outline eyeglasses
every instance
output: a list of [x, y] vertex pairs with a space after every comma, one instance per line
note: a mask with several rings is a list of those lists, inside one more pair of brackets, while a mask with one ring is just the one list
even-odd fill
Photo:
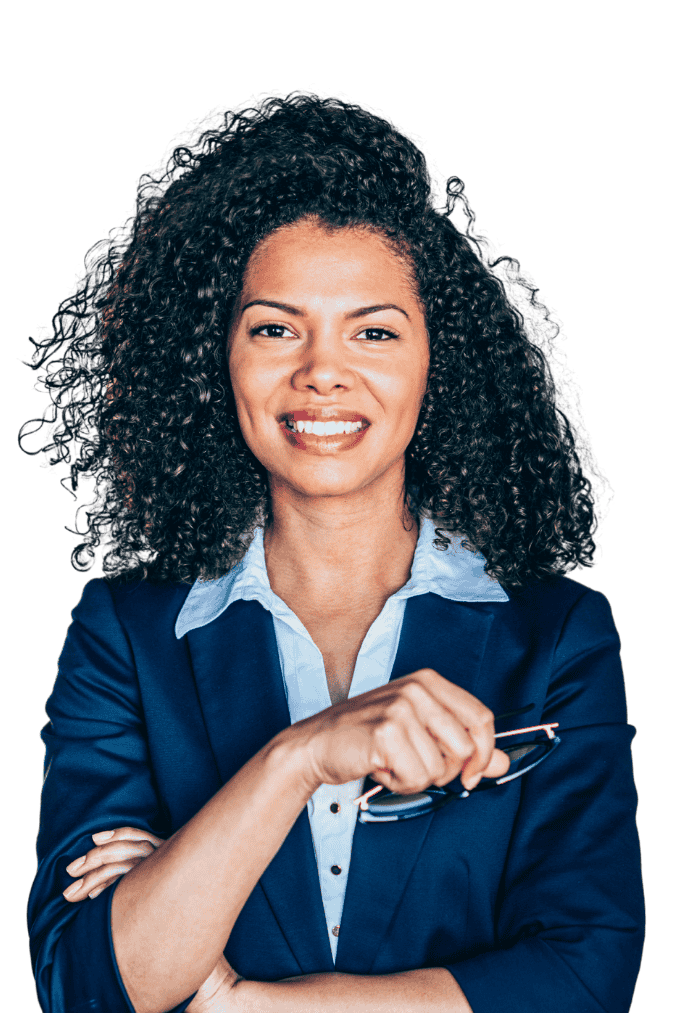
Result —
[[[440, 809], [452, 800], [467, 798], [471, 795], [509, 782], [521, 777], [545, 760], [560, 743], [560, 737], [552, 731], [559, 726], [557, 722], [533, 726], [497, 733], [494, 739], [543, 731], [547, 737], [501, 747], [509, 758], [511, 765], [507, 773], [497, 778], [484, 778], [470, 791], [464, 788], [456, 790], [447, 785], [443, 787], [431, 785], [422, 792], [413, 794], [394, 793], [380, 784], [353, 801], [359, 805], [359, 821], [363, 823], [392, 821], [413, 818]], [[534, 703], [525, 707], [497, 716], [496, 721], [522, 714], [534, 709]], [[382, 791], [386, 793], [370, 802], [372, 797]]]

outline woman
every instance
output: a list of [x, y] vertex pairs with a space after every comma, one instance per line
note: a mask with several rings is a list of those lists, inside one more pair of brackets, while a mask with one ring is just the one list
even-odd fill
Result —
[[[193, 150], [178, 149], [163, 181], [143, 184], [131, 238], [101, 255], [77, 296], [62, 305], [53, 339], [38, 346], [35, 365], [53, 361], [47, 382], [63, 415], [50, 448], [67, 460], [73, 438], [83, 447], [70, 470], [97, 475], [100, 494], [75, 561], [83, 565], [107, 532], [107, 579], [88, 582], [69, 629], [43, 735], [48, 750], [37, 871], [29, 906], [33, 961], [41, 1004], [45, 1010], [413, 1010], [628, 1010], [639, 965], [643, 920], [635, 805], [618, 638], [606, 598], [563, 575], [567, 567], [592, 559], [593, 501], [546, 365], [493, 271], [432, 201], [421, 152], [388, 124], [358, 108], [301, 94], [227, 119]], [[540, 738], [537, 767], [518, 754], [495, 748], [495, 735], [517, 730], [519, 713]]]

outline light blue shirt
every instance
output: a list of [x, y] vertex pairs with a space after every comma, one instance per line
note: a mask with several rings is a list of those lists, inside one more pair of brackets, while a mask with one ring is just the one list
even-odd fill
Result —
[[[291, 723], [303, 720], [331, 706], [322, 655], [297, 615], [271, 589], [266, 568], [262, 528], [258, 528], [245, 556], [230, 572], [215, 581], [196, 580], [177, 618], [175, 632], [177, 637], [213, 621], [238, 599], [257, 600], [272, 614]], [[459, 536], [454, 536], [448, 551], [438, 551], [432, 544], [435, 534], [433, 521], [426, 517], [422, 522], [408, 582], [389, 598], [366, 634], [358, 654], [349, 692], [349, 699], [388, 683], [394, 664], [407, 598], [431, 592], [455, 601], [478, 602], [508, 601], [509, 597], [498, 582], [484, 573], [485, 556], [462, 549]], [[353, 834], [358, 813], [353, 801], [362, 793], [365, 777], [339, 786], [321, 784], [307, 805], [330, 944], [335, 962], [339, 930], [349, 871]], [[331, 811], [331, 803], [338, 805], [338, 812]]]

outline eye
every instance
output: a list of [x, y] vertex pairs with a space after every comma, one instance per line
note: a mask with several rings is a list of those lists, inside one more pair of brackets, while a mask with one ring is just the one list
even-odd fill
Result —
[[250, 334], [253, 335], [259, 335], [270, 338], [281, 338], [289, 335], [294, 336], [292, 332], [288, 328], [283, 325], [275, 324], [263, 324], [251, 329]]
[[364, 339], [370, 341], [384, 341], [398, 338], [398, 334], [390, 330], [379, 327], [370, 327], [361, 332], [357, 336], [358, 339]]

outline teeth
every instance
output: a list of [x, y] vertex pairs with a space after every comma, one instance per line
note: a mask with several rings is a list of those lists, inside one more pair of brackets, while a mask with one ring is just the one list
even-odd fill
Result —
[[311, 434], [321, 436], [325, 435], [350, 434], [359, 431], [364, 427], [361, 421], [355, 422], [333, 421], [321, 422], [323, 421], [306, 421], [300, 420], [296, 422], [292, 420], [287, 420], [286, 425], [294, 432]]

